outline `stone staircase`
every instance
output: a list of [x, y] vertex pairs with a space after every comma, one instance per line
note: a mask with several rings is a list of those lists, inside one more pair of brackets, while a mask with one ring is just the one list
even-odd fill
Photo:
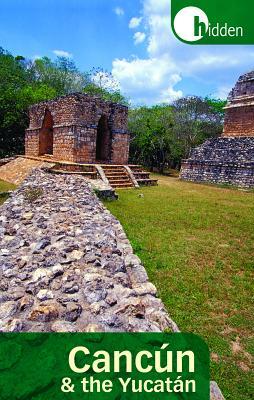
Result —
[[51, 173], [62, 174], [77, 175], [81, 175], [89, 179], [99, 179], [98, 173], [96, 169], [95, 165], [78, 164], [74, 164], [61, 162], [58, 162], [54, 164], [54, 165], [50, 170]]
[[150, 173], [146, 171], [144, 171], [143, 167], [139, 165], [129, 165], [130, 168], [139, 186], [156, 186], [158, 183], [159, 182], [155, 179], [151, 179], [150, 177]]
[[20, 184], [31, 172], [33, 168], [42, 166], [50, 172], [58, 174], [81, 175], [92, 180], [102, 180], [104, 184], [109, 185], [112, 189], [131, 188], [142, 186], [150, 186], [157, 185], [157, 179], [150, 179], [150, 175], [149, 172], [143, 170], [142, 166], [138, 165], [124, 165], [102, 164], [85, 164], [70, 162], [59, 161], [54, 159], [52, 155], [45, 155], [38, 157], [18, 156], [18, 157], [1, 166], [0, 167], [0, 179], [16, 184]]
[[134, 185], [127, 171], [124, 166], [120, 165], [101, 165], [102, 168], [107, 179], [108, 179], [109, 183], [112, 188], [132, 188]]

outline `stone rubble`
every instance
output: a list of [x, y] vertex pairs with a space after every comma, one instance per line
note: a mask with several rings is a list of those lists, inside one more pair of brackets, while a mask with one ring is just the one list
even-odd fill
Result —
[[5, 332], [27, 331], [80, 332], [107, 331], [125, 331], [129, 332], [142, 331], [157, 332], [165, 330], [178, 331], [177, 327], [169, 317], [160, 299], [156, 298], [156, 288], [149, 281], [145, 270], [137, 256], [133, 254], [132, 248], [120, 224], [101, 203], [94, 193], [89, 182], [79, 175], [52, 175], [41, 169], [35, 169], [32, 173], [1, 207], [0, 222], [0, 331]]

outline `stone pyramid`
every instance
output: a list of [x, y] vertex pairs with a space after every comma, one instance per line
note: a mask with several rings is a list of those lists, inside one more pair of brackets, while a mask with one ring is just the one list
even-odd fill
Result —
[[192, 150], [188, 159], [182, 161], [180, 178], [183, 180], [221, 184], [227, 184], [242, 187], [250, 188], [254, 187], [254, 70], [241, 76], [234, 87], [229, 94], [227, 104], [225, 108], [225, 116], [223, 133], [221, 137], [210, 139], [205, 142], [200, 146]]

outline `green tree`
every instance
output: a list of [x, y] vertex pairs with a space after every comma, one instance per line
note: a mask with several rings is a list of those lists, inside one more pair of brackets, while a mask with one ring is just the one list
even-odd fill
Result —
[[56, 95], [59, 96], [75, 92], [82, 92], [85, 85], [88, 84], [89, 78], [88, 74], [79, 72], [74, 62], [68, 58], [64, 57], [57, 57], [56, 61], [53, 61], [47, 57], [43, 57], [43, 58], [35, 60], [31, 68], [31, 71], [33, 75], [33, 81], [41, 84], [50, 87], [55, 90]]
[[0, 157], [12, 155], [24, 152], [24, 133], [29, 123], [27, 110], [29, 106], [38, 102], [53, 99], [59, 96], [75, 92], [86, 92], [92, 95], [96, 95], [106, 100], [125, 104], [129, 103], [121, 93], [111, 74], [99, 69], [95, 69], [88, 73], [80, 72], [72, 60], [64, 57], [59, 57], [54, 61], [47, 57], [40, 58], [34, 61], [28, 60], [21, 55], [14, 57], [8, 52], [0, 48]]
[[131, 161], [133, 162], [142, 164], [148, 167], [152, 170], [155, 168], [162, 174], [167, 163], [173, 163], [177, 157], [178, 150], [173, 132], [173, 123], [172, 108], [167, 105], [164, 106], [142, 107], [130, 111], [129, 116], [129, 129], [131, 134], [130, 153]]
[[93, 68], [87, 75], [87, 82], [83, 89], [84, 92], [91, 95], [99, 96], [104, 100], [122, 104], [129, 106], [129, 100], [121, 93], [120, 88], [118, 83], [110, 72], [106, 71], [101, 68]]
[[11, 155], [16, 152], [21, 152], [23, 149], [23, 137], [21, 134], [25, 129], [27, 125], [27, 117], [24, 111], [25, 103], [22, 93], [26, 85], [27, 80], [26, 71], [23, 64], [23, 59], [18, 58], [16, 59], [9, 53], [1, 48], [0, 49], [0, 157], [7, 155]]
[[190, 149], [200, 144], [209, 138], [216, 137], [222, 133], [223, 120], [224, 116], [223, 107], [224, 102], [207, 98], [204, 99], [197, 96], [187, 96], [189, 97], [184, 97], [177, 100], [173, 103], [174, 125], [174, 130], [176, 137], [181, 144], [182, 152], [182, 157], [185, 158], [189, 156]]

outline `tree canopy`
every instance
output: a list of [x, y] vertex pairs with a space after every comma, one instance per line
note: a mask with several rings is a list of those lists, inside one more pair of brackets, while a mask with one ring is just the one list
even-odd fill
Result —
[[[92, 95], [96, 95], [106, 100], [128, 104], [126, 98], [121, 94], [119, 89], [111, 74], [101, 69], [93, 70], [89, 72], [80, 72], [72, 60], [64, 57], [59, 57], [54, 61], [47, 57], [40, 58], [33, 61], [25, 59], [22, 55], [15, 57], [0, 47], [0, 157], [8, 156], [24, 152], [24, 133], [29, 123], [27, 110], [29, 106], [38, 102], [53, 99], [60, 96], [76, 92], [84, 92]], [[97, 79], [101, 76], [101, 80]]]
[[[112, 74], [100, 68], [95, 68], [88, 72], [80, 72], [73, 60], [63, 57], [59, 57], [54, 60], [44, 57], [34, 60], [28, 60], [22, 56], [14, 56], [0, 47], [0, 157], [24, 153], [24, 132], [29, 123], [27, 111], [29, 106], [38, 102], [53, 99], [59, 96], [77, 92], [83, 92], [101, 97], [102, 99], [129, 105], [129, 101], [122, 94], [119, 87]], [[144, 106], [130, 109], [129, 116], [129, 128], [131, 136], [130, 151], [130, 161], [134, 163], [140, 163], [152, 169], [156, 169], [162, 173], [167, 166], [179, 169], [182, 158], [187, 158], [191, 148], [198, 145], [208, 138], [218, 136], [222, 131], [225, 101], [219, 99], [203, 98], [196, 96], [189, 96], [178, 99], [172, 104], [157, 105], [150, 107]]]
[[152, 171], [155, 167], [159, 172], [163, 172], [165, 166], [176, 168], [180, 168], [181, 159], [188, 157], [191, 148], [200, 144], [205, 140], [211, 137], [215, 137], [221, 134], [224, 114], [223, 109], [225, 102], [220, 100], [205, 98], [206, 99], [196, 96], [188, 96], [175, 101], [172, 105], [161, 105], [150, 107], [141, 107], [130, 111], [129, 118], [129, 129], [131, 133], [131, 144], [130, 148], [131, 162], [140, 163], [149, 167]]

